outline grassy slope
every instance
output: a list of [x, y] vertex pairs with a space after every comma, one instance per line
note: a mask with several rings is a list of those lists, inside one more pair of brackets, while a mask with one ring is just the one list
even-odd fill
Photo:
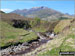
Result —
[[[52, 40], [52, 42], [51, 42], [47, 45], [48, 47], [47, 47], [47, 50], [43, 52], [41, 52], [37, 56], [59, 56], [59, 52], [61, 48], [62, 51], [75, 51], [75, 44], [74, 44], [74, 41], [75, 41], [75, 36], [74, 33], [75, 33], [75, 22], [74, 23], [70, 23], [71, 25], [70, 29], [66, 30], [63, 34], [59, 34], [58, 37], [56, 39]], [[58, 29], [61, 28], [63, 26], [63, 24], [66, 24], [66, 23], [62, 22], [62, 25], [60, 21], [58, 25], [60, 25], [60, 27], [58, 27]], [[51, 44], [53, 42], [53, 44]], [[67, 26], [68, 24], [66, 25]], [[66, 22], [66, 21], [64, 20]], [[56, 32], [57, 32], [58, 30]], [[47, 46], [45, 45], [45, 46]], [[61, 25], [60, 24], [61, 24]], [[56, 26], [57, 27], [57, 26]], [[50, 49], [50, 50], [49, 50]]]
[[70, 25], [70, 21], [72, 20], [61, 20], [58, 25], [57, 24], [54, 30], [56, 33], [61, 32], [64, 28], [65, 27]]
[[[31, 40], [37, 37], [36, 36], [34, 33], [31, 33], [27, 36], [22, 36], [20, 35], [24, 35], [28, 33], [30, 33], [22, 29], [13, 28], [12, 26], [5, 22], [0, 21], [0, 27], [1, 25], [0, 29], [1, 27], [0, 33], [1, 31], [1, 35], [0, 35], [2, 38], [0, 40], [0, 46], [10, 45], [10, 43], [21, 42], [23, 42]], [[35, 37], [32, 37], [33, 36]]]
[[[58, 47], [56, 46], [57, 44], [55, 45], [55, 47], [53, 47], [51, 50], [47, 50], [41, 53], [40, 53], [37, 56], [59, 56], [59, 52], [61, 48], [62, 51], [75, 51], [75, 47], [74, 47], [75, 46], [74, 44], [74, 35], [67, 37], [66, 41], [64, 37], [63, 41], [62, 41], [61, 45], [58, 46]], [[62, 45], [63, 42], [63, 45]], [[64, 42], [63, 41], [64, 41]], [[59, 43], [58, 43], [59, 44]]]
[[[29, 32], [23, 29], [17, 28], [12, 27], [11, 25], [5, 22], [1, 21], [0, 22], [0, 29], [1, 27], [0, 31], [1, 35], [0, 33], [1, 40], [0, 38], [0, 46], [7, 46], [13, 44], [15, 44], [17, 42], [26, 42], [30, 40], [36, 39], [37, 37], [37, 35], [33, 32]], [[35, 31], [44, 32], [45, 31], [45, 27], [44, 29], [41, 25], [40, 27], [36, 28], [37, 27], [33, 28]], [[42, 31], [42, 29], [43, 29], [43, 30]]]
[[[39, 47], [38, 49], [40, 49], [46, 47], [47, 48], [46, 51], [42, 52], [39, 53], [38, 56], [58, 56], [59, 55], [59, 52], [61, 48], [63, 51], [74, 51], [75, 50], [75, 47], [74, 47], [74, 36], [75, 36], [74, 33], [75, 33], [75, 30], [74, 29], [75, 29], [75, 22], [74, 23], [70, 23], [71, 25], [70, 29], [68, 31], [65, 31], [67, 33], [67, 35], [65, 33], [63, 34], [59, 34], [58, 37], [53, 40], [52, 41], [44, 45], [45, 46]], [[35, 39], [37, 36], [35, 34], [31, 32], [29, 35], [26, 36], [21, 36], [21, 35], [25, 35], [25, 34], [30, 33], [22, 29], [13, 28], [12, 26], [5, 22], [0, 21], [0, 26], [2, 26], [0, 27], [2, 29], [0, 31], [1, 32], [1, 35], [0, 36], [2, 37], [2, 39], [0, 39], [0, 46], [10, 45], [10, 44], [7, 44], [11, 42], [11, 43], [15, 43], [15, 42], [25, 42], [25, 41], [29, 41], [29, 40]], [[58, 25], [60, 25], [60, 27], [57, 27], [57, 26], [55, 27], [57, 29], [56, 32], [61, 32], [63, 29], [62, 27], [64, 26], [64, 24], [66, 24], [65, 28], [67, 25], [70, 25], [68, 24], [69, 21], [67, 22], [67, 24], [63, 22], [66, 22], [65, 20], [64, 20], [62, 23], [60, 21]], [[39, 28], [39, 29], [37, 29], [35, 28], [36, 31], [43, 31], [43, 30], [41, 30], [42, 28], [41, 29]], [[60, 31], [58, 29], [62, 28], [62, 30]], [[71, 32], [69, 33], [69, 32]], [[62, 44], [62, 43], [64, 43]], [[61, 25], [60, 25], [61, 24]], [[57, 27], [57, 28], [56, 27]], [[57, 30], [58, 30], [58, 31]], [[50, 49], [50, 50], [49, 50]]]
[[[59, 56], [59, 52], [61, 48], [61, 51], [75, 51], [75, 44], [74, 44], [74, 40], [75, 40], [75, 21], [73, 23], [70, 23], [71, 22], [71, 20], [69, 20], [70, 22], [69, 23], [71, 24], [67, 24], [65, 23], [67, 25], [60, 31], [61, 33], [56, 36], [56, 38], [53, 39], [53, 40], [51, 40], [45, 44], [41, 45], [41, 46], [34, 50], [35, 50], [27, 54], [26, 54], [26, 56], [30, 56], [35, 54], [35, 56]], [[68, 23], [68, 22], [67, 22], [68, 20], [64, 20], [60, 26], [61, 21], [57, 25], [60, 25], [59, 27], [57, 28], [57, 31], [60, 28], [64, 26], [63, 24], [64, 24], [64, 22], [67, 22]], [[70, 28], [64, 29], [66, 26], [70, 25]], [[64, 31], [62, 31], [64, 29]], [[55, 27], [56, 28], [56, 27]], [[36, 53], [36, 54], [35, 54]]]

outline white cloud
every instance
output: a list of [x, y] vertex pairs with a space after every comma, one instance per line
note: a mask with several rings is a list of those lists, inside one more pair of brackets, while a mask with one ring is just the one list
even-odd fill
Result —
[[0, 9], [2, 11], [6, 12], [7, 13], [12, 11], [12, 9]]

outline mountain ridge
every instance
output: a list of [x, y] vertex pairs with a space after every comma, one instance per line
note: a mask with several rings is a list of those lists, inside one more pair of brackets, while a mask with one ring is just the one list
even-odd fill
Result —
[[44, 20], [49, 19], [47, 20], [52, 19], [57, 19], [61, 17], [73, 18], [73, 16], [65, 14], [50, 8], [43, 6], [39, 7], [33, 7], [29, 9], [21, 9], [23, 10], [18, 9], [11, 12], [9, 13], [15, 13], [26, 17], [33, 18], [38, 17], [42, 19], [46, 19]]

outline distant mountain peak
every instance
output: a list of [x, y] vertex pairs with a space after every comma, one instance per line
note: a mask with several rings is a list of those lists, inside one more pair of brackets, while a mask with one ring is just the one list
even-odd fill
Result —
[[38, 7], [33, 7], [30, 9], [36, 9], [40, 7]]
[[20, 11], [20, 9], [16, 9], [15, 11]]
[[42, 6], [40, 7], [34, 7], [30, 9], [41, 9], [39, 8], [44, 9], [49, 7]]
[[49, 7], [41, 6], [41, 8], [47, 8]]
[[28, 9], [23, 9], [23, 11], [27, 10]]

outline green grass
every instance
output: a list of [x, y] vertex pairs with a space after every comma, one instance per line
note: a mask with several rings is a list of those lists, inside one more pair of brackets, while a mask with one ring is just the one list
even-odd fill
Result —
[[37, 27], [33, 28], [33, 29], [38, 32], [45, 32], [47, 29], [42, 26], [39, 27], [35, 28]]
[[[14, 27], [12, 27], [11, 25], [5, 22], [2, 21], [0, 21], [0, 26], [1, 26], [0, 28], [1, 28], [0, 31], [1, 32], [0, 37], [2, 38], [0, 39], [0, 45], [2, 47], [2, 46], [7, 46], [7, 45], [15, 44], [16, 42], [28, 42], [29, 41], [37, 38], [37, 35], [34, 32], [29, 32], [23, 29], [20, 29], [20, 28], [14, 28]], [[41, 25], [40, 27], [35, 27], [35, 28], [33, 28], [34, 30], [38, 32], [44, 32], [45, 31], [45, 28], [43, 28]], [[28, 34], [28, 35], [25, 35], [25, 34]], [[28, 33], [29, 33], [29, 34]], [[23, 36], [24, 35], [24, 36]]]
[[29, 41], [37, 38], [37, 35], [35, 33], [31, 32], [29, 35], [25, 36], [24, 37], [21, 41], [20, 39], [20, 42], [28, 42]]
[[[53, 48], [50, 52], [49, 50], [43, 53], [38, 54], [37, 56], [59, 56], [60, 48], [59, 47], [57, 48]], [[69, 46], [62, 46], [62, 51], [75, 51], [75, 49]]]
[[[38, 36], [34, 35], [36, 34], [31, 32], [29, 35], [25, 36], [20, 36], [23, 35], [24, 35], [30, 32], [27, 31], [22, 29], [18, 29], [13, 27], [7, 23], [2, 21], [0, 21], [0, 24], [1, 28], [0, 26], [1, 30], [0, 28], [1, 36], [0, 34], [1, 37], [0, 42], [0, 46], [2, 46], [11, 45], [9, 43], [22, 42], [24, 42], [34, 39], [38, 38], [36, 37]], [[22, 37], [22, 40], [19, 39]]]

